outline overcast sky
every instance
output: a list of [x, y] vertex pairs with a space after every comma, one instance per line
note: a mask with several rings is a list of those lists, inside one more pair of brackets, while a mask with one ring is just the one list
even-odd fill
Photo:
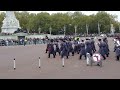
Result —
[[[27, 12], [34, 13], [47, 12], [51, 14], [54, 13], [63, 12], [61, 13], [70, 12], [75, 12], [73, 11], [29, 11]], [[117, 15], [118, 16], [117, 20], [120, 22], [120, 11], [105, 11], [108, 13], [113, 15]], [[88, 15], [95, 14], [99, 11], [81, 11], [82, 13]]]

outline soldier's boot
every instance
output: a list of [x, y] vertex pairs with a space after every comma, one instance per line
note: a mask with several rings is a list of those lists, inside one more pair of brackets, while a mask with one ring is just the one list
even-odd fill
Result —
[[100, 66], [99, 62], [98, 64], [97, 62], [97, 66]]
[[113, 52], [117, 51], [116, 50], [115, 47]]
[[68, 56], [65, 57], [68, 59]]
[[92, 53], [90, 53], [91, 58], [92, 57]]
[[80, 55], [79, 59], [83, 58], [82, 57], [82, 55]]
[[119, 61], [119, 56], [116, 56], [116, 60]]
[[72, 56], [74, 56], [74, 52], [72, 52]]
[[47, 53], [47, 48], [46, 51], [45, 53]]
[[54, 56], [55, 55], [56, 57], [56, 52], [52, 55]]
[[106, 54], [106, 57], [109, 57], [109, 54]]
[[55, 58], [55, 56], [57, 55], [53, 54], [53, 58]]
[[87, 58], [86, 55], [84, 55], [86, 61]]
[[50, 58], [50, 52], [48, 55], [48, 58]]
[[102, 55], [104, 60], [107, 58], [103, 55]]

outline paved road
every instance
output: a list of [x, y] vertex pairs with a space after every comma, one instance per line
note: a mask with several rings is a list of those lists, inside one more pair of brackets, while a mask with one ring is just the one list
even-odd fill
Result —
[[[69, 59], [65, 59], [65, 65], [64, 69], [62, 66], [62, 62], [59, 55], [57, 55], [57, 57], [55, 59], [51, 57], [50, 59], [47, 58], [47, 54], [45, 52], [46, 45], [37, 45], [19, 46], [12, 46], [4, 47], [6, 46], [0, 47], [0, 79], [120, 79], [120, 72], [119, 67], [120, 69], [120, 63], [119, 61], [115, 61], [115, 54], [113, 51], [113, 47], [114, 45], [112, 40], [114, 39], [110, 38], [109, 37], [110, 53], [110, 57], [107, 58], [107, 60], [103, 61], [103, 67], [101, 67], [101, 68], [95, 65], [91, 67], [92, 66], [86, 66], [86, 62], [83, 57], [83, 60], [79, 60], [79, 55], [77, 54], [74, 55], [76, 56], [70, 56]], [[16, 60], [16, 70], [13, 70], [13, 61], [14, 57]], [[38, 68], [38, 58], [41, 57], [41, 69]]]

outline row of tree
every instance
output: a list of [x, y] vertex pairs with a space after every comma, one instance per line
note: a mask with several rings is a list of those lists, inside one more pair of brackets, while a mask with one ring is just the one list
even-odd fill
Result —
[[[120, 31], [119, 28], [120, 22], [117, 21], [117, 16], [108, 14], [107, 12], [101, 11], [100, 11], [96, 14], [89, 15], [85, 15], [81, 12], [77, 11], [73, 13], [69, 12], [65, 13], [60, 13], [50, 14], [46, 12], [36, 13], [38, 14], [33, 13], [29, 13], [29, 12], [24, 11], [22, 12], [15, 12], [16, 18], [19, 20], [21, 28], [23, 29], [27, 29], [30, 32], [34, 32], [39, 33], [37, 32], [46, 33], [50, 33], [50, 26], [51, 28], [51, 33], [54, 34], [63, 34], [64, 29], [66, 30], [66, 34], [74, 34], [75, 30], [75, 26], [77, 26], [77, 31], [75, 31], [79, 34], [82, 33], [86, 33], [86, 24], [88, 27], [88, 33], [98, 33], [98, 24], [99, 22], [100, 30], [101, 32], [105, 33], [109, 33], [110, 31], [111, 24], [113, 24], [115, 28], [115, 32], [119, 32]], [[0, 16], [0, 27], [2, 26], [2, 22], [5, 16], [5, 13], [1, 13]]]

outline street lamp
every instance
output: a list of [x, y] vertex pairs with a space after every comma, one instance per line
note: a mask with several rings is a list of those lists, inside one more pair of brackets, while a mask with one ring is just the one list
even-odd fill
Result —
[[27, 33], [29, 33], [29, 29], [27, 29]]
[[65, 24], [64, 26], [64, 35], [65, 37], [66, 29]]
[[39, 32], [40, 35], [41, 30], [40, 26], [38, 30]]
[[88, 27], [89, 29], [89, 27], [88, 23], [87, 25], [86, 23], [86, 27], [87, 37], [89, 33], [88, 29], [89, 30]]
[[52, 29], [50, 25], [49, 32], [50, 30], [50, 34], [51, 36], [51, 31]]
[[75, 36], [76, 38], [77, 26], [77, 25], [75, 25], [74, 29], [75, 27]]

